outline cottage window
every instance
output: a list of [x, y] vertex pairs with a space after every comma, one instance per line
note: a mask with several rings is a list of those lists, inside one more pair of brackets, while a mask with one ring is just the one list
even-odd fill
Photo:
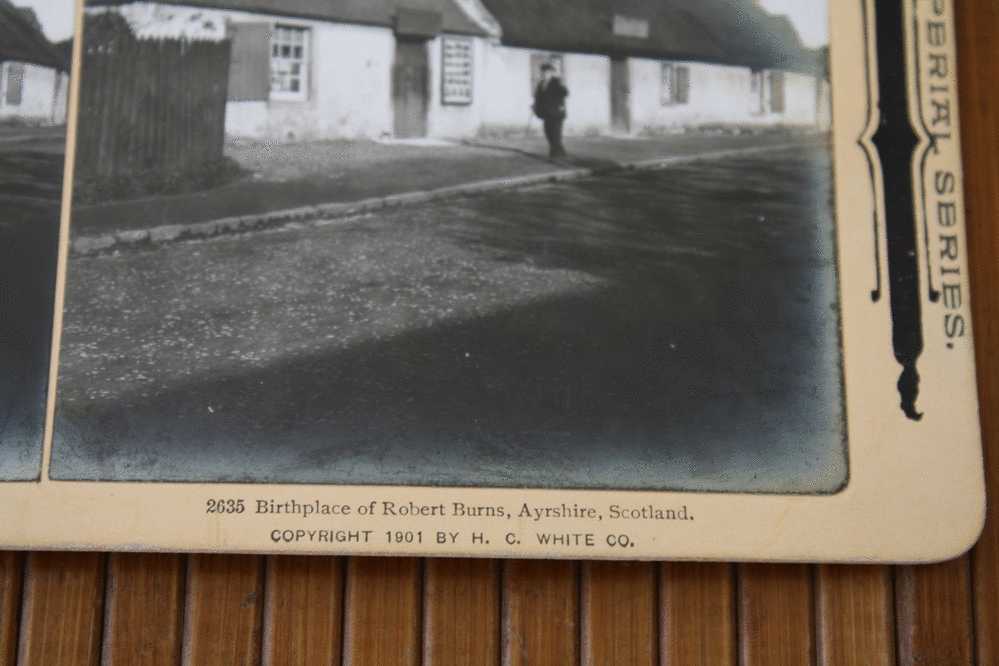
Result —
[[310, 34], [307, 28], [282, 25], [276, 25], [272, 33], [271, 42], [271, 99], [304, 100], [308, 97], [308, 81]]
[[690, 71], [689, 66], [670, 63], [662, 63], [662, 106], [685, 105], [689, 103], [690, 95]]
[[22, 102], [25, 72], [25, 65], [21, 63], [7, 62], [0, 72], [0, 83], [3, 84], [5, 104], [9, 106], [20, 106]]

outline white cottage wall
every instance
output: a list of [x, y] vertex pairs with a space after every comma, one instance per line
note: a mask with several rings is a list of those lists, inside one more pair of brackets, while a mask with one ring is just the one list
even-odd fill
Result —
[[784, 112], [776, 113], [770, 110], [770, 77], [775, 73], [768, 71], [764, 83], [767, 109], [764, 113], [751, 113], [747, 124], [761, 126], [778, 126], [815, 129], [817, 120], [816, 111], [817, 80], [815, 76], [791, 72], [783, 72], [784, 80]]
[[646, 59], [632, 59], [630, 63], [632, 128], [636, 131], [689, 127], [718, 124], [732, 125], [816, 127], [817, 81], [813, 76], [785, 71], [785, 110], [781, 113], [759, 112], [757, 95], [752, 91], [752, 72], [749, 68], [701, 63], [679, 62], [675, 65], [688, 67], [690, 74], [689, 101], [684, 104], [663, 104], [663, 61]]
[[302, 101], [269, 100], [229, 102], [227, 109], [226, 128], [228, 134], [239, 137], [279, 141], [291, 141], [367, 137], [377, 138], [391, 133], [393, 124], [391, 92], [391, 76], [396, 40], [388, 28], [327, 22], [239, 11], [217, 10], [152, 3], [134, 3], [119, 9], [140, 38], [180, 38], [204, 40], [221, 40], [227, 36], [227, 25], [234, 23], [265, 23], [307, 28], [310, 34], [309, 95]]
[[817, 111], [818, 90], [817, 86], [820, 81], [815, 76], [793, 72], [785, 72], [785, 93], [786, 109], [783, 115], [783, 124], [795, 126], [806, 126], [815, 127], [819, 119]]
[[674, 128], [710, 124], [743, 124], [751, 121], [751, 72], [748, 68], [700, 63], [678, 62], [673, 65], [689, 68], [689, 97], [686, 103], [664, 103], [663, 61], [633, 58], [630, 62], [632, 127], [634, 131]]
[[578, 134], [599, 133], [609, 131], [611, 123], [611, 62], [610, 57], [578, 54], [566, 54], [565, 59], [565, 79], [570, 91], [567, 108], [566, 132]]
[[[486, 91], [483, 113], [484, 124], [489, 131], [508, 131], [523, 132], [529, 125], [538, 130], [541, 122], [531, 114], [533, 100], [531, 55], [544, 52], [496, 45], [491, 50], [482, 87]], [[565, 70], [565, 82], [571, 93], [567, 101], [567, 116], [565, 131], [570, 134], [605, 132], [610, 128], [610, 59], [605, 56], [578, 54], [554, 54], [562, 56]]]
[[817, 116], [816, 125], [820, 131], [828, 131], [832, 129], [832, 106], [831, 85], [828, 81], [822, 80], [818, 82], [819, 88], [817, 92], [817, 108], [816, 112]]
[[[225, 38], [230, 23], [271, 23], [308, 28], [312, 38], [307, 100], [230, 102], [227, 111], [227, 132], [233, 136], [282, 141], [391, 136], [393, 131], [392, 68], [395, 56], [395, 35], [387, 28], [308, 20], [240, 11], [218, 10], [145, 2], [128, 4], [119, 9], [142, 38], [161, 37], [216, 40]], [[752, 73], [749, 68], [692, 62], [676, 63], [690, 69], [689, 101], [684, 104], [663, 103], [662, 60], [631, 58], [629, 62], [631, 127], [634, 132], [717, 124], [748, 125], [787, 125], [825, 128], [830, 121], [814, 76], [785, 72], [785, 108], [782, 113], [758, 112], [758, 96], [752, 90]], [[442, 138], [472, 136], [481, 132], [522, 133], [528, 128], [540, 130], [540, 121], [532, 116], [532, 56], [542, 51], [504, 46], [493, 40], [472, 37], [474, 60], [473, 102], [468, 105], [442, 105], [442, 37], [428, 42], [430, 76], [428, 135]], [[605, 133], [611, 127], [611, 62], [608, 56], [562, 53], [568, 89], [566, 134]]]
[[[60, 117], [57, 101], [60, 81], [66, 76], [53, 69], [31, 64], [18, 64], [7, 62], [0, 65], [4, 69], [0, 73], [0, 118], [16, 118], [39, 124], [60, 124], [65, 122], [65, 106]], [[11, 83], [10, 69], [17, 65], [23, 66], [24, 70], [19, 103], [14, 104], [8, 103], [8, 87]]]
[[[287, 25], [307, 25], [312, 28], [312, 53], [309, 97], [304, 101], [267, 101], [266, 125], [251, 135], [277, 140], [301, 140], [370, 137], [374, 138], [391, 134], [393, 124], [391, 90], [391, 75], [395, 46], [394, 36], [389, 29], [343, 24], [298, 22], [288, 19], [274, 21]], [[240, 105], [251, 103], [230, 103], [233, 131], [242, 127]], [[251, 108], [250, 119], [256, 117]]]
[[509, 131], [522, 132], [532, 123], [537, 127], [537, 122], [531, 114], [532, 96], [530, 72], [531, 60], [531, 51], [494, 45], [490, 50], [488, 59], [486, 63], [484, 79], [478, 83], [484, 99], [483, 117], [485, 126], [488, 131], [504, 132]]

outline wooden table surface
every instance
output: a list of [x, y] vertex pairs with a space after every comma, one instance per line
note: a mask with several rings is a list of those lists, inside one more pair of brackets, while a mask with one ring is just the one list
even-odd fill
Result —
[[[0, 665], [153, 664], [374, 664], [649, 664], [785, 664], [930, 665], [999, 664], [999, 502], [992, 496], [986, 533], [974, 552], [957, 561], [926, 567], [874, 567], [700, 564], [657, 564], [106, 554], [0, 553]], [[966, 180], [982, 411], [990, 488], [999, 489], [999, 117], [994, 97], [999, 75], [999, 1], [957, 0]]]

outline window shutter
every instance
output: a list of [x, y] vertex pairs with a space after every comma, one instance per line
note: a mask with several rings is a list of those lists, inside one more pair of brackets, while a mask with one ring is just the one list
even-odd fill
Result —
[[675, 85], [676, 91], [676, 104], [688, 104], [690, 96], [690, 71], [688, 66], [679, 66], [675, 68], [676, 81]]
[[232, 46], [228, 93], [228, 101], [267, 101], [270, 96], [270, 44], [271, 26], [266, 23], [230, 23], [227, 27]]
[[11, 106], [18, 106], [22, 103], [25, 72], [25, 65], [21, 63], [16, 63], [12, 62], [7, 64], [7, 80], [6, 103]]
[[784, 73], [779, 71], [775, 71], [770, 73], [771, 111], [774, 113], [784, 113], [785, 109], [785, 84]]
[[766, 91], [764, 83], [765, 78], [765, 74], [763, 70], [752, 70], [751, 75], [750, 95], [751, 97], [751, 112], [755, 115], [760, 115], [766, 112], [765, 102], [766, 98]]
[[661, 81], [661, 106], [667, 106], [672, 105], [674, 101], [675, 80], [673, 63], [662, 62]]

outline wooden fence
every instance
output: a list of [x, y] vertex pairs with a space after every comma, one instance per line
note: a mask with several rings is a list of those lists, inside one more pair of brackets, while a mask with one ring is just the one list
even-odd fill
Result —
[[138, 40], [129, 32], [120, 31], [110, 37], [105, 34], [86, 42], [83, 55], [77, 143], [77, 176], [85, 178], [104, 178], [155, 170], [166, 173], [223, 158], [230, 42], [193, 42], [177, 40]]

